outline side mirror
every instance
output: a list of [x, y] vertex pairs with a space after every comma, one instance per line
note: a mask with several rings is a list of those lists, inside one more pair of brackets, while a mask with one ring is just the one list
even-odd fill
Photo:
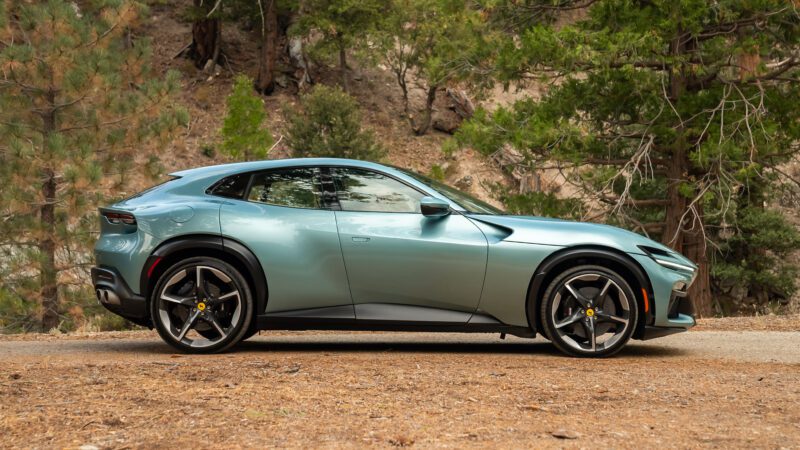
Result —
[[444, 217], [450, 214], [451, 210], [449, 204], [445, 201], [434, 197], [426, 196], [421, 199], [420, 202], [421, 211], [424, 216], [435, 218]]

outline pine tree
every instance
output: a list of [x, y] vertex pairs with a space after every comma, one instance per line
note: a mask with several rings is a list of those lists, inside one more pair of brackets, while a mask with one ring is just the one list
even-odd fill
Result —
[[146, 64], [150, 54], [146, 41], [126, 39], [128, 31], [145, 11], [140, 4], [129, 1], [94, 2], [85, 6], [61, 0], [50, 0], [46, 2], [0, 2], [0, 177], [3, 181], [0, 191], [0, 265], [2, 294], [37, 303], [41, 329], [48, 330], [60, 324], [64, 307], [59, 300], [71, 284], [81, 284], [73, 269], [90, 264], [92, 230], [96, 229], [96, 206], [108, 191], [117, 192], [128, 181], [143, 171], [136, 165], [151, 162], [136, 157], [144, 140], [151, 137], [166, 137], [169, 131], [187, 118], [170, 100], [170, 94], [177, 86], [176, 74], [154, 75]]
[[332, 157], [368, 160], [378, 160], [384, 156], [385, 151], [375, 140], [373, 132], [362, 129], [362, 121], [356, 100], [341, 89], [318, 85], [302, 97], [300, 110], [289, 112], [289, 128], [287, 132], [288, 144], [297, 157]]
[[[478, 10], [473, 9], [463, 0], [444, 1], [436, 0], [394, 0], [387, 4], [386, 13], [373, 32], [380, 57], [393, 73], [402, 92], [404, 113], [414, 133], [420, 135], [426, 134], [431, 125], [432, 110], [439, 89], [456, 82], [484, 78], [479, 66], [489, 49], [488, 31]], [[410, 91], [413, 79], [425, 92], [425, 102], [420, 116], [416, 114], [411, 104]]]
[[[800, 153], [800, 108], [796, 107], [800, 92], [800, 15], [793, 3], [780, 0], [723, 0], [712, 2], [685, 0], [532, 1], [499, 1], [487, 11], [498, 28], [509, 35], [495, 56], [495, 78], [509, 85], [535, 80], [551, 84], [541, 101], [527, 99], [493, 113], [479, 112], [471, 123], [461, 128], [460, 143], [473, 145], [488, 154], [510, 145], [523, 152], [523, 164], [531, 170], [553, 161], [563, 168], [574, 168], [575, 179], [591, 201], [609, 205], [610, 220], [656, 237], [700, 264], [699, 275], [690, 293], [703, 316], [712, 313], [711, 258], [726, 259], [742, 252], [727, 253], [725, 241], [731, 233], [747, 240], [737, 222], [753, 214], [777, 216], [764, 209], [776, 187], [789, 180], [782, 175], [781, 164]], [[765, 255], [770, 251], [753, 241], [745, 253]], [[578, 20], [555, 22], [567, 11], [577, 11]], [[774, 264], [785, 263], [776, 257]]]
[[299, 19], [293, 28], [292, 33], [306, 35], [312, 32], [319, 32], [323, 37], [317, 40], [311, 51], [323, 56], [336, 55], [342, 88], [349, 92], [347, 52], [350, 49], [365, 47], [367, 33], [373, 28], [385, 9], [385, 2], [377, 0], [303, 0]]
[[266, 116], [263, 102], [260, 97], [253, 92], [253, 81], [247, 76], [241, 75], [236, 78], [233, 90], [227, 100], [227, 112], [221, 132], [223, 139], [222, 148], [227, 155], [237, 160], [242, 158], [246, 161], [265, 158], [273, 144], [273, 138], [269, 131], [263, 127]]

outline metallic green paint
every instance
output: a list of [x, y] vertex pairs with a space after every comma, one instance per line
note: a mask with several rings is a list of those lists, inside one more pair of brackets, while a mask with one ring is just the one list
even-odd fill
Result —
[[266, 313], [352, 304], [337, 230], [336, 219], [333, 211], [285, 207], [260, 204], [237, 200], [226, 200], [220, 211], [221, 230], [224, 236], [237, 239], [246, 244], [259, 260], [267, 277], [269, 296]]
[[[691, 316], [680, 314], [670, 319], [667, 314], [672, 289], [692, 283], [693, 271], [677, 270], [658, 263], [639, 247], [646, 246], [666, 252], [664, 260], [697, 269], [691, 261], [646, 237], [610, 226], [531, 217], [469, 214], [442, 193], [391, 167], [360, 161], [332, 159], [289, 159], [232, 164], [188, 170], [172, 174], [178, 178], [139, 195], [115, 204], [107, 209], [133, 213], [139, 226], [110, 223], [101, 216], [101, 233], [95, 248], [97, 265], [116, 269], [133, 292], [140, 295], [139, 282], [147, 259], [164, 241], [202, 235], [232, 237], [253, 251], [265, 271], [268, 286], [267, 313], [378, 303], [428, 307], [492, 316], [504, 324], [527, 327], [526, 301], [531, 281], [542, 261], [560, 250], [584, 246], [612, 249], [641, 267], [651, 282], [656, 327], [688, 328], [695, 324]], [[382, 172], [450, 205], [451, 213], [442, 217], [426, 217], [421, 214], [330, 211], [273, 206], [212, 196], [205, 191], [220, 179], [233, 174], [297, 166], [327, 167], [336, 166], [358, 167]]]
[[417, 213], [351, 212], [335, 211], [352, 299], [355, 304], [372, 303], [386, 303], [432, 307], [472, 313], [476, 310], [480, 298], [487, 258], [487, 246], [486, 239], [480, 229], [464, 216], [456, 214], [437, 218], [430, 218]]

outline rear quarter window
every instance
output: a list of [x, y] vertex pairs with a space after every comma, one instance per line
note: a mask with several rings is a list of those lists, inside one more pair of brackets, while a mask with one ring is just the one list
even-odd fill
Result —
[[224, 178], [213, 185], [207, 192], [212, 195], [228, 198], [237, 199], [243, 199], [246, 190], [248, 186], [251, 175], [249, 174], [238, 174]]

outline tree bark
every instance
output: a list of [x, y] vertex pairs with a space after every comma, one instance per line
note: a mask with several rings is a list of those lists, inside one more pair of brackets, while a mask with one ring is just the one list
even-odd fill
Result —
[[[702, 317], [713, 314], [709, 262], [703, 229], [705, 225], [702, 204], [698, 202], [694, 205], [697, 216], [692, 215], [693, 223], [688, 231], [682, 219], [689, 205], [689, 199], [680, 192], [680, 186], [687, 177], [691, 169], [691, 163], [688, 157], [689, 144], [685, 135], [686, 131], [682, 126], [677, 129], [678, 135], [675, 140], [667, 170], [668, 187], [667, 196], [668, 203], [665, 216], [665, 226], [661, 241], [698, 264], [698, 272], [694, 282], [689, 291], [689, 295], [694, 303], [697, 314]], [[668, 100], [674, 103], [686, 90], [687, 80], [683, 66], [670, 72]], [[675, 56], [685, 53], [687, 44], [682, 38], [676, 37], [671, 44], [670, 53]], [[679, 30], [675, 36], [681, 36], [683, 31]]]
[[349, 92], [349, 85], [347, 69], [346, 50], [343, 43], [339, 43], [339, 69], [342, 88], [345, 92]]
[[[709, 258], [704, 234], [702, 230], [706, 224], [702, 223], [695, 223], [693, 228], [684, 233], [683, 254], [698, 265], [698, 272], [694, 282], [689, 289], [689, 298], [693, 300], [695, 308], [696, 314], [701, 317], [705, 317], [712, 316], [715, 312], [713, 306], [713, 301], [711, 288]], [[695, 205], [702, 222], [703, 214], [703, 208], [701, 203]]]
[[[40, 218], [43, 229], [43, 235], [39, 243], [40, 257], [40, 293], [43, 312], [41, 322], [42, 331], [47, 331], [59, 325], [59, 307], [56, 260], [56, 229], [57, 231], [55, 208], [56, 203], [57, 181], [53, 168], [48, 167], [43, 170], [43, 181], [41, 189], [43, 200], [40, 210]], [[42, 115], [43, 123], [43, 133], [45, 137], [45, 146], [47, 139], [56, 131], [56, 123], [55, 94], [52, 90], [46, 94], [50, 109]], [[46, 155], [50, 152], [46, 150]]]
[[275, 83], [275, 77], [274, 73], [277, 60], [278, 31], [277, 8], [276, 10], [275, 0], [259, 0], [263, 6], [262, 43], [258, 75], [255, 88], [260, 94], [269, 95], [274, 91]]
[[[198, 69], [204, 69], [210, 62], [217, 63], [220, 54], [221, 36], [221, 21], [217, 18], [209, 18], [205, 17], [201, 19], [195, 20], [192, 27], [192, 42], [189, 49], [189, 54]], [[194, 0], [194, 6], [199, 10], [207, 14], [213, 6], [214, 2], [210, 1]]]
[[675, 145], [667, 170], [667, 178], [668, 182], [667, 191], [667, 204], [665, 216], [665, 226], [662, 238], [662, 242], [677, 251], [682, 253], [683, 247], [683, 225], [681, 220], [686, 209], [688, 200], [679, 190], [682, 181], [688, 170], [688, 161], [683, 146], [684, 144], [682, 139], [677, 139]]
[[430, 127], [431, 123], [433, 105], [435, 101], [438, 86], [434, 85], [428, 88], [425, 107], [421, 120], [414, 128], [414, 133], [419, 136], [426, 134]]

